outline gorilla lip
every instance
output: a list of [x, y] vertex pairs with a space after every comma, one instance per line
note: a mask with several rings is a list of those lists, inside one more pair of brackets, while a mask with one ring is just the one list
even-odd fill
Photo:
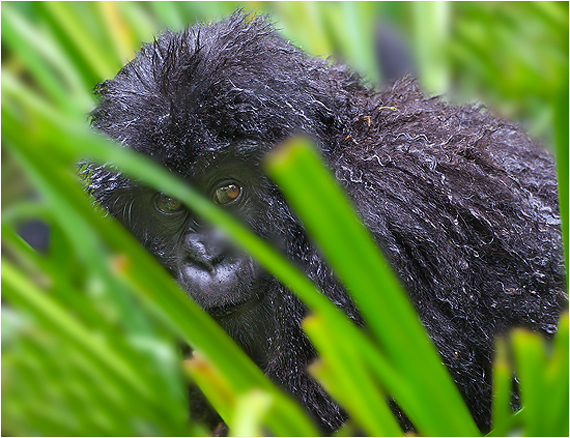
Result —
[[208, 314], [215, 318], [220, 318], [229, 317], [237, 313], [242, 314], [247, 311], [256, 307], [260, 300], [256, 296], [248, 300], [236, 303], [230, 303], [223, 305], [211, 307], [205, 309]]
[[216, 266], [221, 259], [219, 260], [214, 260], [211, 262], [209, 262], [194, 260], [193, 259], [188, 261], [188, 264], [195, 268], [196, 270], [207, 271], [212, 277], [216, 277], [217, 271]]

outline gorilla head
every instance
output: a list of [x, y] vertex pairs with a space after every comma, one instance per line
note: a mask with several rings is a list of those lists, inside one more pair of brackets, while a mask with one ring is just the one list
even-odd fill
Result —
[[[98, 85], [99, 104], [92, 115], [92, 125], [121, 144], [149, 156], [189, 182], [248, 225], [259, 236], [274, 243], [295, 263], [355, 322], [362, 322], [350, 298], [325, 264], [274, 184], [263, 173], [259, 164], [265, 154], [288, 136], [300, 132], [313, 137], [329, 166], [347, 192], [409, 294], [424, 325], [464, 397], [480, 429], [487, 430], [490, 422], [491, 362], [494, 336], [518, 325], [551, 334], [566, 300], [554, 164], [548, 153], [534, 145], [519, 129], [473, 106], [452, 107], [438, 99], [425, 97], [411, 80], [405, 78], [381, 94], [368, 87], [348, 67], [308, 56], [280, 37], [263, 18], [235, 14], [222, 22], [194, 27], [182, 33], [165, 32], [153, 44], [149, 44], [111, 80]], [[295, 296], [249, 257], [178, 202], [106, 167], [90, 167], [90, 193], [125, 225], [202, 307], [210, 313], [271, 379], [297, 397], [327, 432], [336, 430], [346, 418], [343, 412], [305, 370], [316, 353], [299, 326], [307, 310]], [[400, 415], [404, 428], [412, 426]]]

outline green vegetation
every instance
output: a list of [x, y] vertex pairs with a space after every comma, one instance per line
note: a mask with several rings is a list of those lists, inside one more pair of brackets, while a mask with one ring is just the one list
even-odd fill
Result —
[[[189, 423], [184, 379], [191, 378], [200, 385], [235, 435], [314, 435], [316, 430], [294, 402], [275, 388], [207, 315], [193, 303], [123, 229], [92, 206], [79, 184], [75, 163], [84, 158], [113, 163], [127, 173], [180, 200], [231, 235], [301, 297], [314, 312], [304, 326], [322, 356], [311, 371], [354, 417], [339, 434], [349, 434], [354, 426], [372, 436], [402, 434], [385, 401], [385, 394], [393, 395], [424, 435], [477, 435], [476, 428], [398, 285], [384, 267], [383, 260], [309, 145], [302, 139], [293, 140], [267, 159], [267, 167], [337, 271], [362, 306], [371, 330], [362, 333], [276, 252], [184, 184], [142, 158], [116, 148], [90, 131], [85, 117], [95, 104], [90, 91], [96, 83], [113, 76], [143, 42], [165, 27], [177, 30], [196, 21], [223, 17], [238, 7], [271, 12], [286, 36], [314, 55], [336, 54], [374, 80], [379, 80], [371, 34], [378, 18], [392, 22], [409, 40], [421, 84], [432, 92], [450, 91], [450, 100], [482, 100], [493, 109], [521, 121], [557, 153], [565, 237], [568, 233], [568, 3], [408, 3], [120, 2], [2, 2], [2, 433], [8, 435], [177, 436], [209, 434], [201, 425]], [[520, 434], [529, 436], [568, 435], [568, 316], [563, 317], [552, 345], [532, 333], [517, 331], [499, 342], [494, 377], [493, 436]], [[48, 252], [36, 252], [16, 234], [20, 225], [29, 219], [40, 219], [50, 225], [51, 239]], [[509, 394], [513, 369], [519, 374], [523, 409], [516, 414], [510, 413]], [[184, 361], [175, 346], [182, 339], [198, 352]], [[365, 306], [381, 299], [382, 306]]]

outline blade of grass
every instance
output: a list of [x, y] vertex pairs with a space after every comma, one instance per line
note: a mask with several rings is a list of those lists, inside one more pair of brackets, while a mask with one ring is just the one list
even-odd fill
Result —
[[254, 390], [241, 396], [237, 401], [233, 417], [235, 418], [234, 425], [231, 436], [254, 437], [260, 437], [265, 436], [262, 429], [263, 419], [270, 409], [273, 403], [273, 398], [267, 393], [257, 390]]
[[412, 9], [414, 22], [413, 28], [414, 32], [415, 59], [417, 59], [421, 82], [427, 90], [432, 93], [443, 93], [449, 90], [449, 84], [450, 80], [444, 50], [445, 45], [448, 39], [450, 9], [450, 5], [444, 2], [415, 2]]
[[94, 15], [97, 19], [97, 26], [104, 34], [104, 38], [108, 46], [112, 47], [115, 54], [114, 58], [118, 59], [121, 63], [125, 63], [133, 58], [135, 54], [135, 48], [138, 48], [133, 34], [134, 32], [133, 27], [128, 25], [124, 16], [121, 12], [116, 2], [94, 2], [92, 5], [96, 12]]
[[[30, 380], [31, 375], [27, 377], [26, 381], [37, 387], [39, 391], [50, 393], [49, 404], [56, 404], [52, 408], [54, 412], [68, 411], [68, 415], [60, 420], [63, 424], [70, 417], [74, 418], [80, 431], [89, 431], [94, 434], [107, 435], [114, 431], [128, 433], [128, 428], [124, 427], [124, 417], [120, 416], [121, 413], [125, 414], [125, 405], [110, 397], [101, 397], [103, 391], [108, 392], [108, 386], [93, 385], [91, 380], [83, 376], [79, 377], [77, 363], [67, 347], [50, 336], [45, 342], [28, 342], [26, 350], [22, 356], [29, 365], [34, 360], [37, 365], [32, 367], [28, 366], [34, 380]], [[103, 379], [101, 383], [112, 386], [112, 382]], [[38, 404], [42, 403], [42, 397], [39, 393], [37, 397]], [[57, 346], [58, 354], [53, 354], [54, 346]]]
[[[286, 32], [297, 37], [293, 39], [293, 43], [307, 52], [316, 56], [325, 57], [330, 54], [333, 50], [325, 30], [322, 16], [319, 12], [319, 5], [315, 2], [276, 2], [275, 6], [280, 15], [282, 15], [289, 24], [287, 27]], [[308, 22], [312, 24], [309, 27], [304, 24]], [[303, 17], [303, 20], [298, 20], [298, 17]]]
[[545, 410], [548, 405], [548, 400], [549, 396], [545, 391], [544, 371], [547, 363], [542, 341], [539, 335], [522, 329], [517, 329], [512, 332], [512, 342], [516, 364], [516, 368], [520, 383], [520, 395], [524, 410], [522, 420], [526, 436], [552, 436], [549, 429], [550, 425], [546, 424], [545, 419], [547, 414]]
[[51, 298], [43, 293], [32, 283], [25, 278], [10, 262], [2, 259], [2, 281], [6, 288], [5, 296], [29, 309], [41, 320], [56, 331], [63, 334], [79, 348], [91, 357], [95, 358], [102, 363], [116, 376], [118, 381], [124, 382], [130, 389], [135, 391], [145, 398], [148, 394], [148, 390], [145, 386], [143, 381], [136, 379], [137, 373], [101, 344], [93, 339], [90, 334], [59, 305]]
[[195, 352], [192, 358], [184, 361], [183, 368], [190, 378], [199, 385], [208, 400], [229, 426], [233, 424], [232, 418], [233, 408], [236, 401], [236, 393], [233, 389], [231, 384], [224, 375], [217, 370], [211, 363], [202, 356]]
[[547, 416], [544, 421], [551, 426], [551, 432], [553, 436], [567, 436], [569, 431], [569, 350], [570, 346], [569, 327], [569, 316], [567, 311], [561, 317], [559, 322], [558, 331], [554, 339], [552, 356], [548, 367], [545, 374], [549, 406], [547, 412]]
[[67, 40], [75, 47], [77, 52], [81, 57], [83, 62], [100, 78], [108, 78], [115, 74], [121, 66], [120, 60], [110, 58], [107, 53], [103, 52], [100, 45], [97, 40], [93, 38], [86, 27], [81, 24], [86, 18], [77, 12], [71, 3], [63, 2], [48, 2], [45, 4], [46, 12], [52, 17], [56, 24], [64, 33]]
[[[55, 43], [44, 36], [28, 22], [23, 19], [9, 4], [3, 6], [2, 17], [2, 34], [3, 40], [25, 65], [27, 70], [58, 107], [73, 115], [82, 114], [91, 106], [92, 100], [78, 77], [66, 58]], [[73, 98], [70, 98], [68, 86], [72, 91]]]
[[[139, 339], [149, 339], [157, 336], [155, 330], [138, 310], [124, 293], [115, 294], [123, 297], [125, 302], [124, 309], [118, 311], [121, 326], [119, 330], [108, 321], [108, 312], [102, 314], [94, 309], [95, 299], [75, 290], [65, 271], [58, 269], [57, 260], [52, 261], [40, 256], [27, 245], [13, 230], [2, 224], [2, 234], [4, 250], [9, 249], [11, 257], [19, 262], [25, 262], [23, 268], [30, 277], [44, 276], [50, 284], [55, 284], [51, 296], [66, 308], [74, 309], [74, 314], [88, 326], [104, 336], [108, 344], [116, 351], [120, 351], [125, 359], [130, 363], [131, 367], [139, 367], [141, 362], [145, 358], [140, 354], [136, 354], [130, 344]], [[165, 393], [173, 399], [181, 392], [180, 386], [181, 382], [174, 378], [172, 373], [173, 363], [169, 369], [164, 369], [165, 350], [161, 352], [160, 360], [152, 354], [146, 354], [146, 358], [154, 361], [154, 372], [144, 378], [155, 387], [155, 391]], [[133, 313], [139, 315], [133, 322], [131, 317]], [[72, 253], [69, 249], [66, 253], [68, 257]]]
[[[558, 183], [560, 210], [564, 243], [566, 273], [570, 272], [569, 255], [570, 250], [569, 241], [570, 234], [569, 223], [569, 193], [568, 191], [569, 185], [569, 90], [567, 80], [566, 85], [557, 95], [554, 107], [555, 149], [556, 153], [556, 161], [558, 177]], [[568, 67], [567, 65], [565, 77], [568, 78]], [[568, 288], [569, 275], [566, 279]]]
[[361, 3], [349, 2], [339, 2], [334, 4], [321, 3], [320, 10], [325, 19], [328, 40], [333, 41], [338, 55], [339, 53], [345, 62], [353, 67], [362, 75], [375, 83], [379, 83], [379, 76], [374, 45], [374, 38], [370, 37], [374, 35], [375, 15], [373, 10], [374, 2]]
[[[278, 414], [280, 410], [288, 408], [283, 405], [283, 398], [258, 388], [253, 389], [239, 395], [232, 391], [231, 384], [227, 379], [199, 354], [194, 354], [192, 359], [186, 360], [184, 364], [184, 369], [191, 377], [201, 387], [208, 399], [230, 426], [232, 435], [241, 435], [247, 430], [255, 429], [260, 421], [267, 424], [278, 436], [307, 436], [311, 434], [311, 430], [306, 429], [303, 424], [290, 424], [283, 428], [283, 422], [275, 421], [275, 415], [270, 414]], [[244, 418], [239, 413], [245, 408], [239, 405], [253, 394], [258, 394], [265, 402], [258, 407], [259, 411], [254, 411], [253, 406], [247, 406], [248, 417]]]
[[374, 381], [354, 344], [350, 342], [341, 342], [338, 337], [330, 338], [331, 328], [326, 326], [326, 321], [321, 317], [312, 315], [304, 320], [303, 326], [325, 363], [313, 370], [326, 380], [325, 389], [333, 395], [347, 410], [356, 423], [360, 425], [369, 436], [401, 436], [402, 432], [385, 399]]
[[506, 436], [511, 423], [512, 411], [511, 406], [512, 370], [508, 361], [507, 344], [505, 339], [499, 338], [496, 342], [495, 356], [493, 368], [493, 392], [492, 415], [492, 431], [490, 436]]
[[185, 26], [179, 10], [179, 2], [164, 2], [160, 1], [158, 2], [150, 2], [150, 6], [155, 14], [166, 27], [174, 31], [178, 31], [182, 30]]
[[[124, 20], [125, 24], [133, 32], [134, 49], [137, 51], [141, 42], [152, 41], [153, 36], [154, 37], [159, 26], [155, 21], [155, 17], [148, 12], [146, 8], [142, 8], [139, 3], [129, 2], [115, 2], [114, 5], [118, 10], [122, 20]], [[130, 53], [126, 55], [130, 58]]]

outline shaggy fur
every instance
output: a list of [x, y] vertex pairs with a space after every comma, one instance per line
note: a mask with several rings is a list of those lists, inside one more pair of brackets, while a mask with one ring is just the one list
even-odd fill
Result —
[[[280, 37], [264, 18], [237, 14], [217, 23], [196, 26], [182, 33], [165, 32], [153, 43], [148, 45], [112, 79], [98, 86], [99, 103], [92, 115], [92, 125], [122, 145], [149, 155], [189, 181], [222, 161], [231, 160], [253, 174], [260, 199], [252, 201], [255, 212], [243, 218], [258, 235], [275, 241], [306, 272], [324, 292], [356, 322], [361, 319], [343, 288], [337, 283], [272, 182], [262, 175], [258, 165], [264, 153], [292, 134], [302, 132], [312, 137], [355, 205], [407, 291], [421, 319], [482, 431], [490, 427], [491, 365], [494, 338], [515, 326], [524, 326], [548, 336], [556, 331], [557, 319], [566, 301], [555, 167], [550, 153], [535, 145], [518, 127], [494, 117], [478, 106], [450, 106], [438, 98], [424, 96], [414, 81], [406, 78], [380, 93], [368, 87], [349, 67], [308, 56]], [[301, 301], [274, 279], [267, 276], [256, 286], [265, 298], [255, 315], [231, 324], [218, 317], [222, 326], [254, 359], [268, 376], [298, 398], [328, 433], [338, 429], [346, 415], [307, 374], [306, 367], [316, 353], [298, 325], [307, 312]], [[120, 220], [169, 268], [167, 242], [149, 232], [143, 208], [136, 209], [138, 184], [104, 167], [91, 167], [90, 192]], [[262, 342], [265, 354], [259, 357], [255, 346]], [[400, 413], [401, 423], [407, 428], [412, 427]]]

